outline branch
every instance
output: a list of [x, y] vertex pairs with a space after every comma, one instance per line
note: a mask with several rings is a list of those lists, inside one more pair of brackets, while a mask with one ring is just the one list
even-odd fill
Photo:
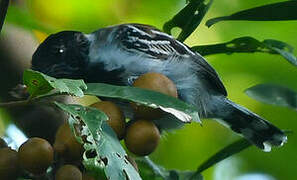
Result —
[[28, 104], [31, 102], [27, 100], [23, 100], [21, 101], [14, 101], [2, 103], [0, 103], [0, 108], [10, 108], [19, 106], [23, 106]]
[[[32, 98], [31, 96], [25, 100], [13, 101], [0, 103], [0, 108], [11, 108], [15, 107], [28, 105], [33, 104], [37, 102], [39, 102], [43, 100], [43, 99], [50, 98], [54, 96], [57, 97], [57, 96], [61, 96], [68, 95], [67, 93], [51, 93], [53, 94], [48, 94], [41, 96], [34, 97]], [[54, 99], [52, 100], [47, 101], [49, 102], [43, 102], [43, 104], [50, 104], [58, 100]]]
[[7, 11], [9, 4], [9, 0], [0, 0], [0, 32], [1, 34], [2, 26], [3, 26]]

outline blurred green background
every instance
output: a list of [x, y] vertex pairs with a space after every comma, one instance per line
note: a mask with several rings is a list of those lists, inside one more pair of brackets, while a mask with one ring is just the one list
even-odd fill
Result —
[[[46, 27], [45, 33], [52, 33], [62, 30], [77, 30], [89, 33], [101, 27], [115, 24], [136, 22], [153, 25], [161, 29], [163, 24], [175, 15], [185, 4], [185, 0], [71, 0], [21, 0], [12, 2], [13, 6], [25, 12], [31, 19], [17, 17], [12, 8], [8, 10], [8, 21], [4, 26], [3, 34], [1, 36], [1, 48], [8, 51], [2, 51], [13, 57], [16, 71], [20, 72], [25, 68], [29, 68], [31, 56], [38, 44], [38, 40], [46, 36], [37, 32], [34, 25], [24, 28], [24, 21], [34, 24], [35, 22]], [[282, 129], [287, 129], [297, 132], [297, 112], [287, 108], [263, 104], [248, 97], [243, 91], [251, 86], [262, 83], [273, 83], [286, 86], [297, 91], [297, 68], [291, 65], [282, 56], [259, 53], [248, 54], [216, 55], [206, 57], [208, 61], [218, 72], [228, 91], [230, 99], [248, 108], [267, 119]], [[197, 29], [185, 42], [188, 46], [217, 43], [229, 41], [237, 37], [250, 36], [259, 40], [270, 39], [277, 39], [288, 43], [296, 49], [297, 45], [296, 31], [297, 27], [296, 21], [269, 22], [247, 22], [239, 21], [219, 23], [208, 29], [204, 24], [207, 19], [219, 16], [229, 15], [240, 10], [275, 2], [281, 2], [277, 0], [248, 1], [238, 0], [216, 0], [213, 4], [202, 23]], [[205, 120], [203, 126], [196, 124], [187, 125], [183, 129], [164, 135], [159, 147], [151, 156], [155, 162], [169, 169], [194, 170], [205, 160], [220, 149], [238, 139], [239, 137], [213, 120]], [[265, 153], [254, 147], [248, 149], [226, 160], [207, 170], [203, 174], [206, 180], [225, 180], [239, 179], [240, 175], [254, 173], [267, 174], [266, 179], [292, 180], [296, 178], [297, 162], [297, 135], [294, 133], [289, 135], [288, 143], [282, 148], [274, 149], [269, 153]], [[21, 78], [21, 73], [17, 73], [13, 79], [7, 79], [3, 66], [0, 66], [1, 86], [5, 86], [6, 81], [12, 88]], [[5, 130], [3, 121], [7, 122], [9, 115], [4, 111], [0, 111], [1, 131]], [[0, 62], [2, 63], [8, 60], [2, 54]], [[23, 23], [22, 27], [15, 25]]]

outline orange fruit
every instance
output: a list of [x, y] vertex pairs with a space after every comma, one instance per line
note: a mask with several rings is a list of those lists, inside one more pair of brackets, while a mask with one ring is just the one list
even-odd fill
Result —
[[57, 180], [82, 180], [82, 174], [80, 170], [75, 166], [71, 165], [62, 165], [64, 166], [60, 167], [56, 173], [55, 178]]
[[14, 150], [11, 149], [7, 147], [5, 148], [1, 148], [0, 151], [0, 179], [16, 179], [19, 173], [19, 172], [18, 153]]
[[[168, 95], [174, 97], [178, 98], [177, 89], [175, 85], [169, 78], [162, 74], [153, 72], [151, 73], [147, 73], [141, 76], [134, 81], [133, 86], [135, 87], [147, 89], [151, 90]], [[135, 113], [135, 117], [138, 118], [148, 119], [150, 120], [157, 119], [161, 117], [163, 113], [160, 109], [155, 109], [145, 106], [141, 105], [137, 105], [134, 103], [132, 103], [132, 108], [134, 109]]]
[[134, 122], [127, 128], [127, 130], [126, 135], [124, 141], [125, 139], [125, 144], [129, 151], [139, 156], [144, 156], [149, 154], [153, 152], [156, 148], [159, 143], [160, 138], [160, 134], [158, 129], [152, 121], [144, 120], [138, 120]]
[[54, 153], [53, 149], [49, 142], [44, 139], [35, 137], [29, 139], [19, 147], [18, 157], [20, 165], [26, 170], [34, 174], [41, 174], [45, 173], [46, 169], [53, 163]]
[[65, 160], [70, 161], [74, 161], [79, 160], [83, 157], [82, 156], [84, 150], [83, 145], [78, 142], [72, 132], [68, 123], [63, 123], [59, 128], [56, 133], [55, 141], [53, 146], [56, 153], [61, 157], [65, 158]]
[[109, 120], [107, 121], [110, 126], [115, 132], [117, 135], [119, 139], [123, 139], [125, 132], [125, 119], [124, 115], [122, 111], [117, 105], [112, 102], [108, 101], [101, 101], [91, 105], [91, 107], [97, 108], [98, 109], [102, 111], [108, 116]]

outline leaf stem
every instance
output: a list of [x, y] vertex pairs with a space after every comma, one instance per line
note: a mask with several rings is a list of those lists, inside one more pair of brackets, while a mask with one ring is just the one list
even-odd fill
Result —
[[144, 160], [147, 164], [154, 172], [155, 174], [159, 175], [163, 178], [167, 177], [165, 176], [167, 175], [164, 175], [157, 165], [147, 156], [146, 157], [145, 155]]
[[0, 0], [0, 32], [1, 34], [2, 26], [3, 26], [7, 11], [9, 4], [9, 0]]
[[[248, 141], [247, 140], [242, 138], [236, 141], [220, 150], [209, 158], [197, 168], [197, 171], [191, 176], [194, 177], [215, 164], [233, 155], [238, 153], [251, 146], [252, 144]], [[192, 179], [194, 178], [190, 178]]]

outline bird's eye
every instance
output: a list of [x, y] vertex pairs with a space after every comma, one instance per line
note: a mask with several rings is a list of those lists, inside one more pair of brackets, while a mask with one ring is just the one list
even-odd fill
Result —
[[53, 48], [53, 52], [56, 54], [60, 54], [60, 55], [64, 53], [66, 51], [66, 47], [63, 45], [58, 45], [60, 46], [56, 46]]
[[64, 45], [61, 45], [59, 48], [58, 52], [61, 54], [63, 54], [65, 52], [66, 48]]
[[59, 53], [63, 53], [64, 51], [63, 47], [62, 49], [61, 47], [59, 50]]

